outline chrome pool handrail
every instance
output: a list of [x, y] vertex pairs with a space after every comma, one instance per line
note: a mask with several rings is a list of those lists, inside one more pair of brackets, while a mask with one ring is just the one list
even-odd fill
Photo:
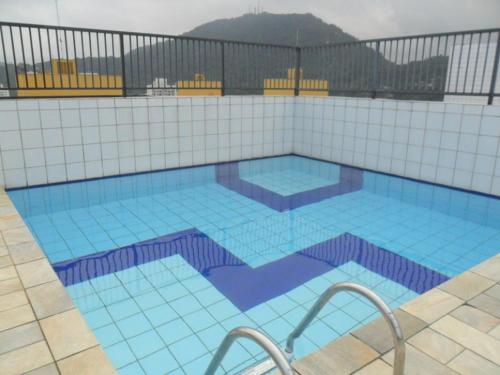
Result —
[[395, 351], [393, 375], [403, 375], [405, 363], [405, 339], [399, 323], [393, 312], [387, 304], [375, 293], [369, 289], [361, 285], [353, 283], [338, 283], [331, 286], [321, 295], [302, 320], [289, 336], [286, 345], [285, 352], [291, 359], [293, 355], [294, 342], [305, 330], [316, 316], [335, 294], [341, 291], [346, 291], [360, 294], [372, 302], [382, 314], [386, 322], [390, 327], [393, 339]]
[[223, 340], [205, 372], [205, 375], [214, 375], [232, 344], [239, 338], [243, 337], [253, 341], [260, 346], [267, 352], [283, 375], [293, 375], [293, 370], [288, 360], [282, 350], [267, 336], [261, 332], [249, 327], [237, 327], [230, 331]]

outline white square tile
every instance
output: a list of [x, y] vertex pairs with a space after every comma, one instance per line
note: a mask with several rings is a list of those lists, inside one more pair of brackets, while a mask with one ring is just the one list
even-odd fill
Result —
[[116, 142], [117, 140], [117, 127], [115, 126], [101, 126], [100, 129], [100, 143]]
[[62, 130], [63, 138], [63, 142], [65, 146], [74, 145], [81, 145], [83, 142], [82, 136], [82, 132], [81, 128], [63, 128]]
[[25, 111], [19, 111], [18, 115], [12, 111], [6, 111], [2, 112], [2, 121], [11, 125], [8, 127], [17, 126], [18, 122], [17, 116], [19, 116], [19, 125], [21, 129], [37, 129], [41, 127], [40, 112], [36, 111], [27, 110]]
[[85, 178], [85, 168], [83, 163], [74, 163], [72, 164], [68, 164], [67, 167], [67, 177], [69, 181], [80, 180]]
[[129, 108], [124, 107], [126, 108], [117, 108], [116, 111], [116, 120], [117, 124], [132, 124], [133, 121], [132, 116], [132, 110], [133, 109]]
[[500, 138], [491, 136], [479, 136], [478, 141], [477, 151], [479, 154], [491, 156], [496, 156], [498, 151], [499, 151], [499, 142]]
[[83, 144], [90, 144], [99, 143], [100, 141], [99, 127], [83, 127], [82, 130], [82, 134]]
[[23, 168], [24, 166], [24, 156], [22, 151], [20, 150], [11, 150], [9, 151], [3, 151], [1, 152], [2, 158], [2, 163], [5, 170]]
[[41, 167], [30, 167], [26, 169], [26, 173], [27, 183], [29, 186], [47, 184], [48, 180], [47, 176], [47, 172], [45, 166]]
[[18, 131], [0, 131], [0, 150], [12, 150], [21, 149], [21, 139], [20, 135]]
[[93, 178], [102, 177], [103, 175], [103, 169], [102, 162], [100, 161], [87, 161], [89, 162], [85, 162], [85, 170], [86, 178]]
[[115, 109], [113, 108], [101, 108], [98, 110], [99, 116], [99, 121], [100, 125], [116, 125], [117, 121], [116, 118]]
[[55, 110], [41, 110], [40, 113], [41, 122], [42, 128], [57, 128], [61, 127], [61, 118], [60, 114], [59, 109]]
[[62, 146], [63, 144], [63, 136], [62, 129], [56, 129], [43, 129], [42, 134], [43, 132], [43, 139], [45, 147], [51, 147]]
[[27, 185], [27, 183], [26, 172], [24, 168], [23, 169], [19, 169], [5, 170], [4, 173], [5, 186], [8, 188], [17, 187], [22, 187]]
[[80, 127], [80, 115], [79, 110], [75, 109], [63, 109], [60, 111], [61, 121], [61, 125], [63, 128]]
[[41, 148], [45, 145], [44, 144], [41, 130], [23, 130], [21, 132], [22, 142], [23, 149]]
[[97, 161], [102, 159], [101, 150], [101, 145], [99, 144], [88, 144], [90, 145], [85, 145], [83, 146], [84, 158], [85, 161]]
[[49, 165], [61, 165], [65, 163], [64, 151], [64, 147], [55, 147], [47, 148], [46, 146], [45, 150], [45, 154], [46, 164]]
[[478, 155], [477, 154], [475, 163], [474, 172], [477, 173], [488, 175], [492, 175], [495, 167], [495, 158], [491, 156], [482, 155]]
[[64, 165], [48, 165], [47, 168], [47, 178], [49, 183], [51, 183], [67, 181], [66, 166]]
[[77, 146], [65, 146], [64, 150], [65, 158], [65, 162], [68, 163], [78, 163], [83, 161], [84, 160], [83, 153], [83, 146], [79, 145], [75, 145]]
[[101, 145], [102, 155], [103, 160], [116, 159], [118, 159], [119, 155], [118, 148], [118, 143], [105, 143]]
[[97, 109], [93, 108], [89, 109], [81, 109], [80, 112], [81, 125], [84, 127], [92, 126], [96, 126], [99, 125], [98, 113]]
[[25, 150], [24, 152], [24, 156], [26, 167], [36, 167], [45, 166], [45, 156], [43, 148], [37, 148], [35, 149]]

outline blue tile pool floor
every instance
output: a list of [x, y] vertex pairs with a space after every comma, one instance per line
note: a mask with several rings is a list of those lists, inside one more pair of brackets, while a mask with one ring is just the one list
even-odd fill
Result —
[[[348, 233], [447, 276], [451, 277], [496, 254], [500, 246], [500, 200], [389, 176], [363, 171], [361, 188], [281, 212], [217, 183], [215, 166], [204, 167], [13, 191], [8, 193], [50, 260], [53, 264], [129, 245], [191, 228], [195, 228], [253, 268], [262, 267], [306, 248]], [[223, 337], [233, 327], [244, 325], [260, 328], [281, 344], [319, 294], [334, 282], [350, 280], [372, 287], [394, 308], [418, 295], [404, 286], [364, 268], [355, 262], [349, 262], [313, 278], [291, 290], [245, 311], [240, 310], [222, 293], [179, 255], [173, 255], [66, 287], [120, 374], [201, 374]], [[239, 162], [240, 178], [284, 196], [313, 190], [339, 182], [341, 166], [294, 156]], [[297, 357], [303, 356], [377, 316], [376, 310], [363, 300], [349, 294], [338, 295], [325, 309], [319, 318], [297, 342]], [[223, 365], [223, 373], [235, 373], [263, 357], [263, 352], [249, 342], [241, 342], [232, 348]]]

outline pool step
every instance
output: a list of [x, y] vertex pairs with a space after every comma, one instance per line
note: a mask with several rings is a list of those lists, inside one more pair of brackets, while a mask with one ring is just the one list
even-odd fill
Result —
[[240, 375], [262, 375], [269, 374], [271, 371], [276, 369], [276, 366], [274, 362], [271, 358], [270, 358], [266, 360], [241, 372]]

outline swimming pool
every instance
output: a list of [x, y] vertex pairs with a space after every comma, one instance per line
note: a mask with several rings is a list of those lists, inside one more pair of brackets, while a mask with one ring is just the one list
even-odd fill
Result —
[[[203, 372], [225, 334], [232, 328], [242, 325], [260, 328], [281, 344], [321, 293], [332, 283], [348, 280], [368, 285], [394, 308], [498, 252], [500, 248], [500, 199], [493, 198], [296, 156], [270, 158], [10, 191], [10, 196], [108, 355], [121, 374], [199, 374]], [[376, 317], [376, 310], [365, 301], [347, 293], [334, 298], [296, 343], [296, 356], [301, 357]], [[251, 343], [237, 342], [223, 362], [224, 372], [235, 373], [264, 358], [262, 351]]]

